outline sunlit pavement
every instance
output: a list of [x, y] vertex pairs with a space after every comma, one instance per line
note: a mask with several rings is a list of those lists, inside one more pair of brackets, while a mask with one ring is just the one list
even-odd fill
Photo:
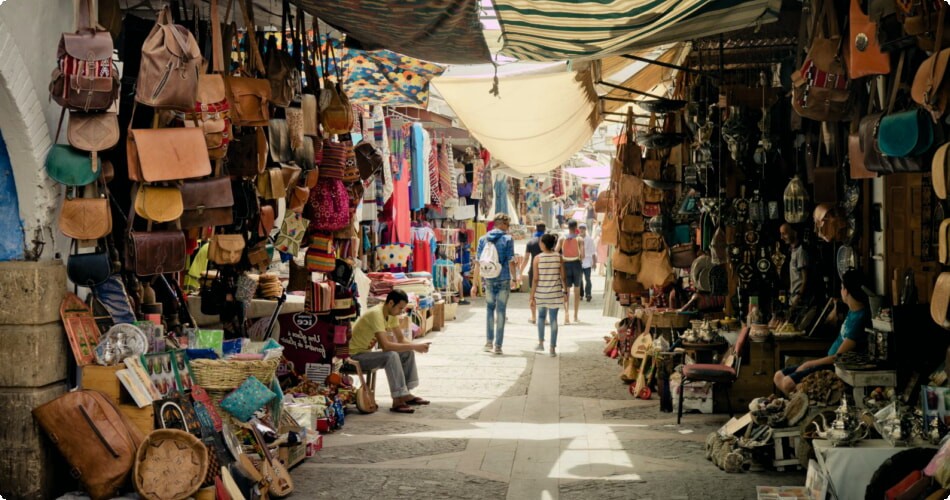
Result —
[[456, 321], [447, 322], [445, 330], [424, 337], [433, 344], [429, 353], [417, 356], [422, 381], [415, 393], [432, 401], [431, 406], [421, 407], [412, 416], [389, 413], [390, 400], [384, 373], [381, 369], [377, 386], [380, 411], [372, 415], [349, 414], [342, 430], [324, 437], [324, 450], [293, 471], [298, 496], [336, 498], [657, 498], [755, 498], [755, 485], [803, 485], [802, 473], [724, 473], [705, 460], [703, 452], [705, 436], [726, 421], [727, 415], [686, 414], [682, 426], [675, 425], [675, 415], [660, 412], [657, 399], [646, 401], [633, 399], [619, 379], [620, 366], [602, 355], [603, 339], [617, 319], [602, 316], [603, 278], [595, 278], [594, 301], [581, 303], [580, 324], [563, 325], [562, 310], [557, 357], [535, 352], [538, 328], [529, 322], [528, 293], [511, 293], [502, 356], [481, 352], [485, 341], [485, 304], [479, 297], [468, 306], [460, 306]]

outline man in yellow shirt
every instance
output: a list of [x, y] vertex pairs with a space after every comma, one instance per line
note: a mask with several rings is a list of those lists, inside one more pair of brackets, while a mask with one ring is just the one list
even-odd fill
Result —
[[[428, 353], [429, 344], [415, 344], [405, 339], [398, 324], [398, 316], [402, 314], [408, 304], [408, 295], [402, 290], [393, 290], [388, 295], [385, 303], [370, 308], [355, 322], [349, 345], [351, 357], [359, 362], [364, 370], [384, 368], [388, 379], [393, 403], [391, 411], [399, 413], [414, 413], [413, 405], [428, 405], [429, 401], [413, 395], [410, 391], [418, 386], [418, 375], [415, 362], [414, 353]], [[381, 351], [373, 351], [378, 342]]]

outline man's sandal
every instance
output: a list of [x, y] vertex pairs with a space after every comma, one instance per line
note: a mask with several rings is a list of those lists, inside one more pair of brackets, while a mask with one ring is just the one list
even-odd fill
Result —
[[407, 405], [405, 404], [404, 404], [397, 407], [391, 407], [390, 410], [391, 412], [400, 413], [410, 414], [415, 412], [415, 410]]
[[429, 405], [430, 403], [431, 402], [420, 397], [416, 397], [411, 400], [407, 401], [406, 404], [411, 405]]

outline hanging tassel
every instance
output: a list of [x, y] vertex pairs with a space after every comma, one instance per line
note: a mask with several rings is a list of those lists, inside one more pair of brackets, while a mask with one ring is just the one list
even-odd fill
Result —
[[493, 85], [490, 91], [490, 94], [496, 97], [500, 97], [499, 83], [498, 72], [498, 65], [494, 61], [492, 62], [494, 69]]

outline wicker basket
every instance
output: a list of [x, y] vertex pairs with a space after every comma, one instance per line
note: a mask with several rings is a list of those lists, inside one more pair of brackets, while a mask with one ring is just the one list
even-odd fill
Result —
[[652, 326], [659, 328], [664, 328], [679, 329], [688, 328], [690, 320], [693, 316], [689, 314], [684, 314], [674, 311], [665, 311], [663, 312], [654, 312], [652, 320]]
[[195, 383], [209, 391], [229, 391], [238, 387], [250, 376], [254, 376], [265, 385], [269, 386], [275, 375], [280, 359], [276, 358], [270, 360], [254, 361], [222, 360], [196, 359], [190, 362], [191, 373]]

